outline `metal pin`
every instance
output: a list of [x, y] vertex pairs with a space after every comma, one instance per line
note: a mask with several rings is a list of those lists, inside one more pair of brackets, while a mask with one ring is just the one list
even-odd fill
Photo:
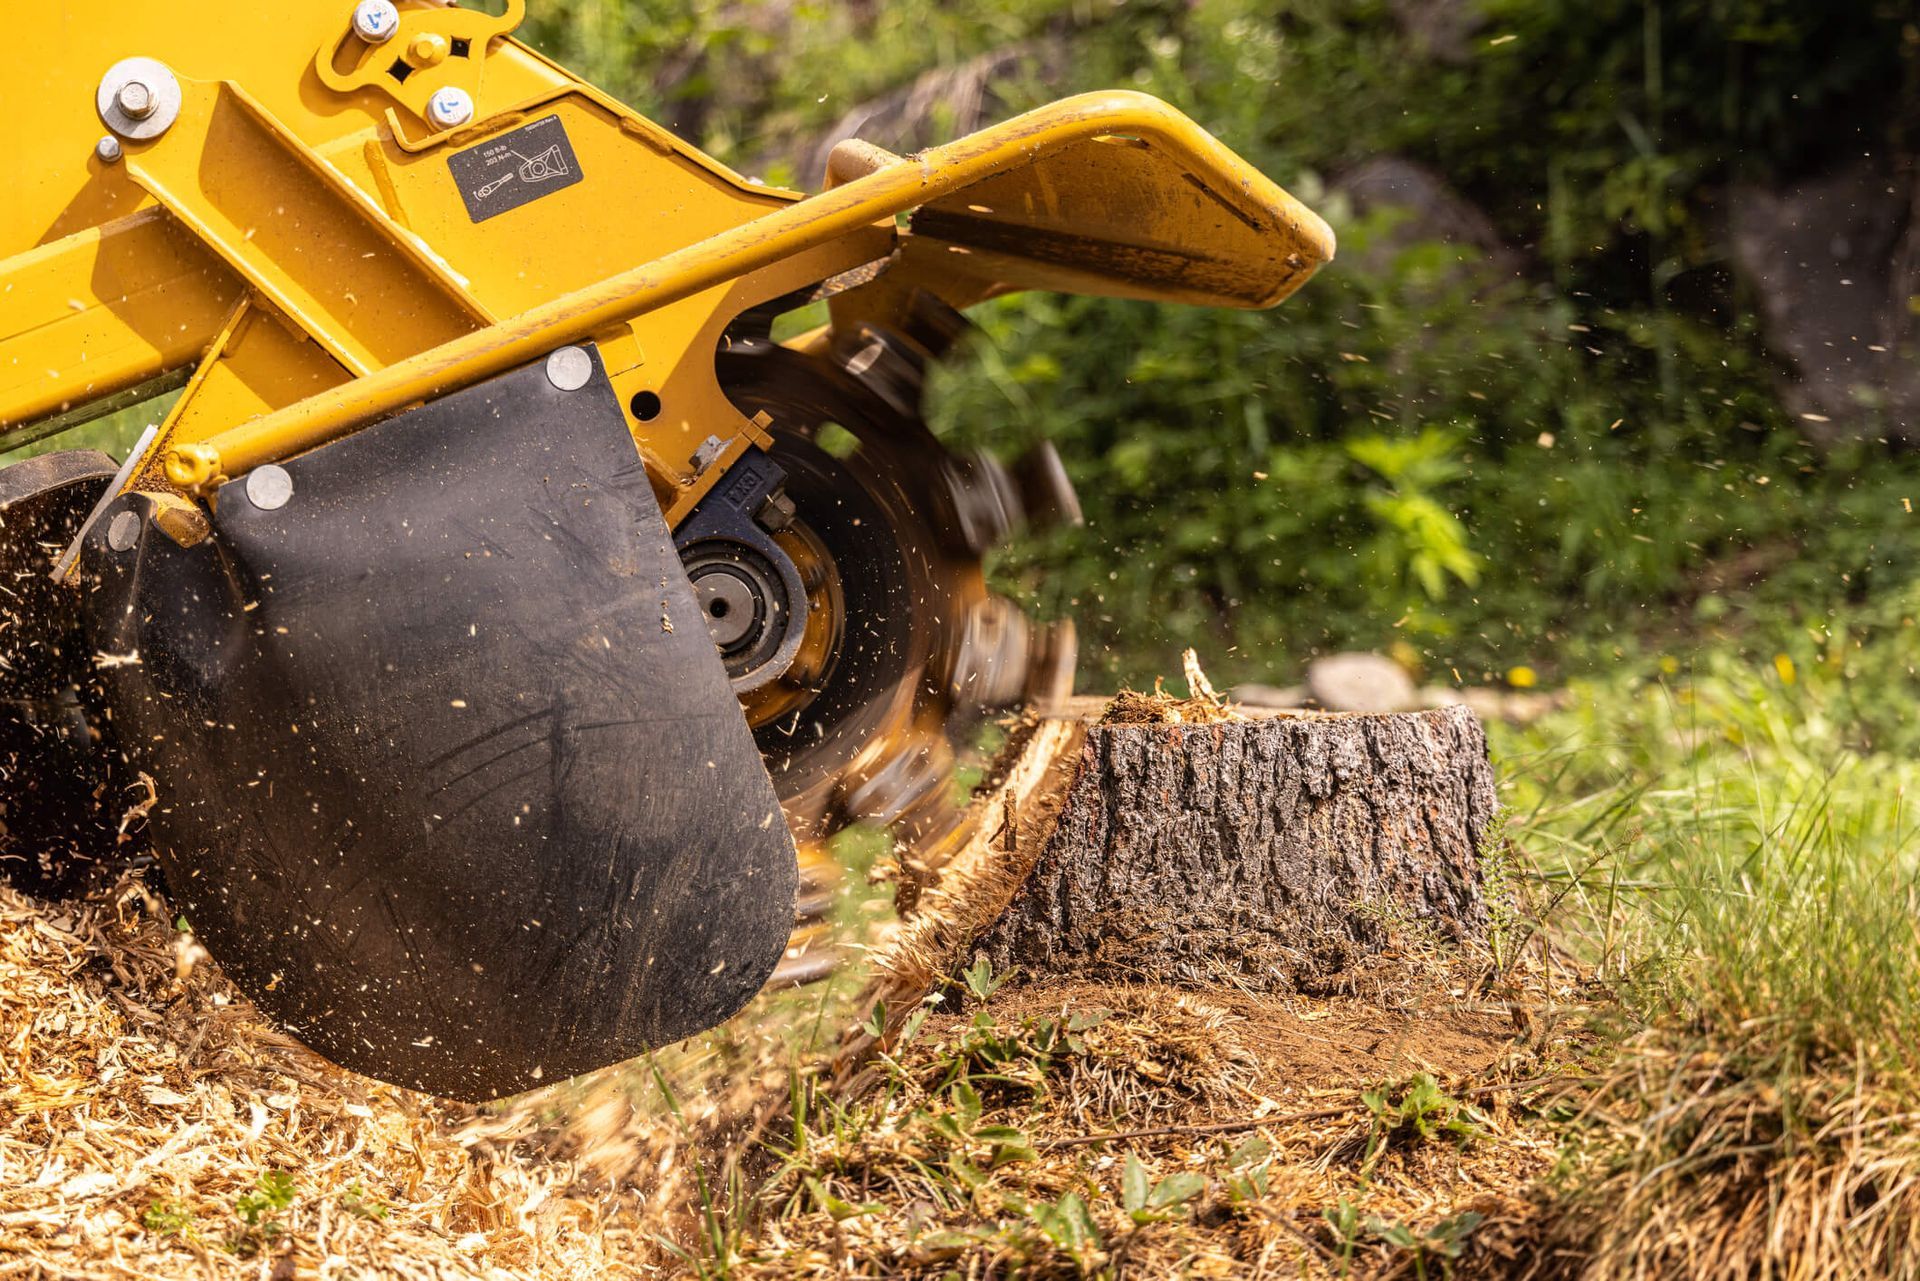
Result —
[[428, 116], [434, 124], [444, 129], [456, 127], [466, 123], [473, 118], [474, 110], [473, 99], [466, 91], [456, 86], [446, 86], [436, 91], [430, 98], [427, 105]]
[[398, 29], [399, 15], [391, 0], [363, 0], [355, 9], [353, 17], [353, 28], [360, 38], [370, 44], [379, 44], [391, 39]]
[[121, 110], [128, 116], [138, 120], [144, 119], [152, 115], [157, 105], [154, 91], [146, 84], [138, 80], [130, 80], [119, 88], [116, 101]]

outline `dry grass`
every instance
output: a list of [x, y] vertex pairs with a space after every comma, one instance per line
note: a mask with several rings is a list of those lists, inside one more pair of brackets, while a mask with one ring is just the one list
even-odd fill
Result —
[[29, 1277], [608, 1277], [653, 1275], [668, 1256], [653, 1241], [646, 1203], [633, 1191], [611, 1191], [581, 1160], [555, 1155], [533, 1108], [501, 1117], [385, 1086], [340, 1071], [264, 1025], [134, 881], [106, 895], [53, 908], [0, 888], [0, 1274]]
[[[1578, 975], [1517, 962], [1495, 983], [1485, 962], [1416, 945], [1371, 959], [1322, 992], [1273, 995], [1057, 980], [1006, 987], [979, 963], [967, 967], [972, 939], [1001, 912], [1046, 842], [1077, 757], [1077, 733], [1027, 738], [980, 800], [989, 817], [1005, 804], [1008, 822], [983, 822], [908, 924], [873, 958], [866, 1019], [819, 1070], [798, 1076], [760, 1115], [769, 1154], [753, 1164], [732, 1218], [709, 1237], [708, 1273], [751, 1276], [1362, 1275], [1468, 1268], [1503, 1274], [1530, 1264], [1543, 1229], [1536, 1185], [1557, 1160], [1559, 1133], [1535, 1108], [1588, 1048]], [[1195, 698], [1124, 694], [1104, 715], [1113, 720], [1226, 719], [1235, 715], [1189, 674]]]
[[1587, 1259], [1582, 1275], [1590, 1281], [1681, 1276], [1716, 1281], [1768, 1276], [1804, 1281], [1920, 1276], [1920, 1143], [1912, 1095], [1876, 1088], [1858, 1069], [1801, 1076], [1790, 1082], [1754, 1079], [1721, 1054], [1681, 1041], [1669, 1027], [1645, 1033], [1626, 1048], [1622, 1069], [1594, 1100], [1590, 1113], [1606, 1123], [1588, 1158], [1597, 1172], [1575, 1200], [1558, 1234]]
[[1920, 842], [1908, 800], [1920, 779], [1912, 753], [1874, 750], [1851, 715], [1855, 698], [1887, 698], [1879, 684], [1854, 680], [1855, 647], [1836, 640], [1830, 666], [1710, 659], [1679, 689], [1646, 684], [1624, 697], [1589, 698], [1565, 717], [1533, 727], [1515, 747], [1552, 745], [1535, 768], [1511, 770], [1522, 868], [1554, 899], [1555, 938], [1579, 952], [1611, 996], [1621, 1035], [1606, 1081], [1573, 1125], [1558, 1235], [1582, 1253], [1586, 1278], [1777, 1278], [1787, 1281], [1920, 1276], [1920, 929]]
[[[1273, 994], [1060, 980], [1006, 985], [971, 961], [969, 942], [1004, 906], [1043, 843], [1077, 755], [1078, 727], [1055, 723], [1021, 736], [981, 792], [970, 836], [904, 923], [832, 985], [761, 998], [729, 1026], [653, 1058], [482, 1110], [444, 1103], [343, 1074], [261, 1024], [134, 880], [84, 903], [49, 906], [0, 891], [0, 1275], [37, 1277], [1058, 1276], [1475, 1276], [1615, 1279], [1920, 1277], [1920, 1154], [1908, 1033], [1920, 1026], [1920, 889], [1884, 870], [1909, 831], [1901, 821], [1853, 821], [1828, 788], [1787, 797], [1780, 818], [1752, 827], [1747, 797], [1627, 795], [1621, 848], [1563, 875], [1522, 848], [1552, 830], [1591, 831], [1591, 819], [1516, 821], [1515, 851], [1495, 862], [1495, 958], [1461, 956], [1410, 936], [1313, 991]], [[1634, 1031], [1616, 1044], [1595, 1035], [1595, 1016]]]
[[[133, 876], [107, 893], [53, 906], [0, 887], [0, 1274], [40, 1277], [204, 1276], [609, 1277], [678, 1274], [706, 1251], [710, 1215], [722, 1208], [760, 1116], [795, 1067], [815, 1062], [849, 1035], [849, 995], [862, 987], [861, 971], [800, 992], [766, 993], [726, 1027], [647, 1059], [481, 1109], [437, 1100], [342, 1072], [265, 1024]], [[1040, 765], [1011, 775], [982, 805], [1022, 800], [1043, 777], [1062, 725], [1041, 733]], [[901, 958], [931, 944], [925, 923], [890, 955]], [[993, 878], [971, 845], [959, 864], [976, 877]], [[956, 879], [932, 901], [951, 903]]]
[[[1079, 727], [1054, 721], [1021, 738], [978, 797], [977, 824], [915, 916], [837, 986], [763, 997], [726, 1028], [650, 1059], [484, 1109], [445, 1103], [342, 1073], [262, 1024], [135, 879], [85, 902], [53, 906], [0, 892], [0, 1272], [35, 1277], [562, 1276], [1080, 1273], [1088, 1270], [1233, 1275], [1383, 1270], [1440, 1261], [1452, 1250], [1481, 1265], [1537, 1232], [1526, 1189], [1553, 1161], [1553, 1135], [1504, 1083], [1557, 1070], [1565, 1049], [1555, 1025], [1480, 998], [1480, 970], [1452, 972], [1425, 949], [1383, 959], [1340, 992], [1275, 997], [1077, 983], [1006, 988], [976, 969], [971, 993], [951, 989], [973, 935], [1003, 907], [1042, 844], [1078, 753]], [[1566, 979], [1534, 975], [1506, 993], [1515, 1000], [1567, 1000]], [[1431, 1134], [1393, 1119], [1423, 1089]]]

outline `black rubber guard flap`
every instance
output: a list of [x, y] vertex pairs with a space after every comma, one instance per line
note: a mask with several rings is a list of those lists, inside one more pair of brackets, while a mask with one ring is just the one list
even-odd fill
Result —
[[239, 481], [221, 488], [213, 538], [187, 550], [144, 521], [138, 545], [116, 552], [109, 530], [121, 509], [148, 516], [147, 499], [130, 495], [94, 525], [86, 547], [92, 639], [105, 667], [119, 741], [159, 784], [150, 826], [172, 899], [229, 975], [268, 1014], [329, 1059], [375, 1078], [462, 1100], [493, 1098], [635, 1056], [726, 1020], [758, 990], [779, 958], [793, 924], [796, 858], [777, 801], [597, 357], [585, 388], [559, 391], [538, 364], [423, 406], [290, 462], [291, 500], [263, 511]]

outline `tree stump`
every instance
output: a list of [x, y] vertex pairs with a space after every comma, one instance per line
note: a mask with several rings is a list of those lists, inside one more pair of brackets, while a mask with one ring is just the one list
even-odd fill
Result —
[[1465, 707], [1386, 715], [1287, 714], [1246, 720], [1212, 706], [1137, 695], [1122, 697], [1081, 739], [1071, 781], [1028, 874], [967, 953], [1028, 976], [1065, 972], [1193, 985], [1227, 983], [1247, 990], [1284, 991], [1311, 983], [1396, 939], [1466, 941], [1483, 935], [1488, 920], [1479, 856], [1498, 807], [1482, 727]]

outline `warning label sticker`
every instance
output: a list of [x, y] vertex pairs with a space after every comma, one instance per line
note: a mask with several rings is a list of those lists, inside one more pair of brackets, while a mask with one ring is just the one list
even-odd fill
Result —
[[582, 181], [579, 163], [558, 116], [548, 116], [448, 157], [449, 168], [473, 222], [480, 222]]

